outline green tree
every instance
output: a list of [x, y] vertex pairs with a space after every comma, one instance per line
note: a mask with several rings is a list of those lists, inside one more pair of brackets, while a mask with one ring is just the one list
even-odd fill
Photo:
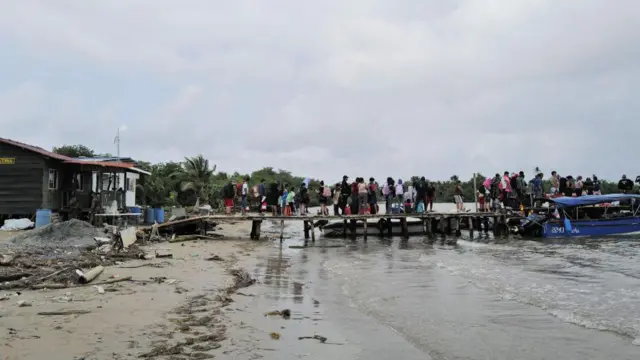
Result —
[[184, 192], [190, 190], [194, 192], [197, 198], [205, 202], [209, 202], [209, 197], [213, 182], [216, 165], [210, 167], [209, 160], [202, 155], [197, 155], [199, 156], [188, 158], [188, 156], [182, 164], [181, 170], [173, 172], [169, 177], [175, 179], [180, 183], [180, 190]]
[[52, 152], [74, 158], [79, 157], [95, 157], [96, 153], [91, 149], [84, 145], [79, 144], [75, 145], [65, 145], [58, 147], [54, 147]]

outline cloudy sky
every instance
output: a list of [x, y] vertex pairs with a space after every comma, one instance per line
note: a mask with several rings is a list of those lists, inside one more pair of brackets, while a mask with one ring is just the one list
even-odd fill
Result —
[[122, 134], [121, 154], [154, 162], [176, 160], [202, 153], [222, 170], [247, 172], [265, 166], [288, 169], [295, 173], [333, 181], [345, 174], [352, 176], [406, 177], [414, 174], [443, 179], [455, 174], [468, 179], [474, 171], [489, 173], [507, 170], [555, 169], [564, 174], [598, 175], [609, 178], [640, 174], [636, 153], [639, 124], [640, 36], [640, 2], [636, 0], [348, 0], [272, 0], [266, 1], [150, 0], [4, 0], [0, 6], [0, 135], [49, 149], [57, 145], [82, 143], [98, 151], [115, 153], [114, 136], [119, 125], [128, 126]]

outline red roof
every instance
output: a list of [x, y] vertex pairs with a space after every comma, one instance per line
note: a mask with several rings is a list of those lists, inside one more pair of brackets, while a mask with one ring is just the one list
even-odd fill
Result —
[[63, 161], [64, 163], [73, 164], [97, 166], [103, 167], [114, 168], [119, 168], [128, 169], [134, 167], [134, 164], [129, 163], [115, 162], [103, 162], [93, 161], [79, 160], [63, 155], [48, 151], [42, 148], [13, 140], [0, 137], [0, 143], [3, 143], [21, 148], [25, 150], [37, 153], [42, 155], [48, 157]]

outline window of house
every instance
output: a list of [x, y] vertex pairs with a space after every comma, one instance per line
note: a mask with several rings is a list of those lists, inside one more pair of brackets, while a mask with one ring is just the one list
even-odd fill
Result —
[[119, 188], [120, 184], [120, 178], [119, 174], [115, 174], [104, 173], [102, 176], [102, 190], [111, 190]]
[[126, 179], [125, 180], [125, 186], [124, 190], [133, 192], [134, 191], [135, 183], [135, 179], [132, 179], [128, 178]]
[[49, 169], [48, 185], [48, 189], [51, 190], [57, 190], [58, 188], [58, 174], [57, 170], [53, 169]]
[[84, 190], [84, 185], [85, 179], [84, 174], [76, 174], [76, 182], [75, 187], [76, 185], [76, 191], [83, 192]]

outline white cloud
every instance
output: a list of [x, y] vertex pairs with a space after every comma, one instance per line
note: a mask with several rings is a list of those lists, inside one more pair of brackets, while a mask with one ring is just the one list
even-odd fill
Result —
[[[292, 0], [215, 2], [211, 1], [112, 1], [98, 2], [25, 0], [0, 3], [0, 44], [16, 50], [25, 65], [11, 70], [20, 81], [0, 84], [0, 119], [4, 134], [48, 147], [62, 143], [84, 142], [96, 148], [109, 148], [116, 127], [127, 124], [121, 151], [137, 158], [164, 161], [203, 152], [224, 171], [248, 171], [266, 165], [333, 180], [344, 174], [381, 177], [421, 174], [431, 178], [447, 178], [454, 173], [467, 178], [474, 170], [490, 173], [507, 169], [530, 171], [535, 166], [574, 174], [599, 172], [611, 177], [636, 171], [625, 147], [633, 144], [636, 125], [635, 85], [640, 79], [640, 3], [629, 0], [502, 1], [370, 0], [301, 2]], [[28, 132], [15, 118], [44, 124]], [[113, 82], [121, 80], [120, 88], [93, 79], [94, 74]], [[60, 76], [52, 79], [47, 67]]]

